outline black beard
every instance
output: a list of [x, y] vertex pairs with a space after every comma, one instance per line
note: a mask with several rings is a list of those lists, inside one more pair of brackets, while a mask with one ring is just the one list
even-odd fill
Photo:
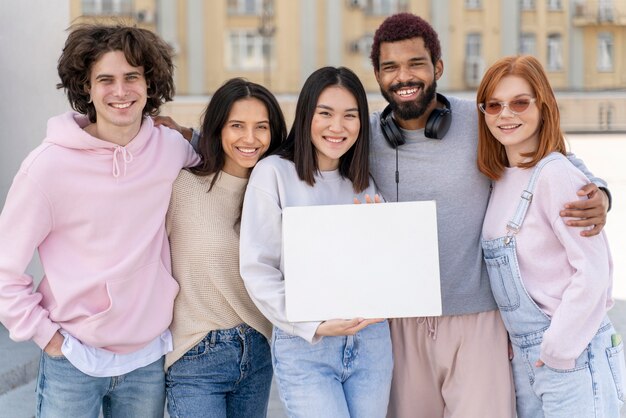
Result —
[[[385, 91], [382, 87], [380, 89], [381, 93], [390, 105], [393, 112], [394, 117], [403, 120], [419, 119], [426, 111], [436, 95], [436, 80], [432, 80], [434, 81], [424, 89], [424, 83], [408, 82], [410, 83], [399, 83], [390, 87], [389, 91]], [[409, 102], [401, 102], [399, 103], [394, 100], [392, 94], [393, 92], [405, 87], [417, 87], [422, 89], [422, 93], [417, 97], [415, 101]]]

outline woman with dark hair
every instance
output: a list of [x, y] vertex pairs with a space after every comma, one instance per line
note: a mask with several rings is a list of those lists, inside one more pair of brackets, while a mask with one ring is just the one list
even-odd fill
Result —
[[281, 233], [282, 210], [289, 206], [352, 204], [355, 199], [368, 200], [377, 193], [368, 172], [369, 117], [366, 94], [358, 77], [347, 68], [324, 67], [316, 71], [306, 80], [298, 100], [293, 127], [277, 154], [261, 161], [253, 171], [246, 192], [242, 214], [241, 235], [241, 273], [250, 296], [260, 310], [274, 325], [272, 340], [272, 360], [281, 398], [290, 417], [384, 417], [387, 409], [392, 367], [391, 346], [387, 321], [357, 319], [291, 323], [286, 319], [284, 283], [281, 259], [282, 242]]
[[198, 147], [203, 162], [193, 168], [182, 171], [175, 182], [166, 221], [166, 226], [171, 245], [173, 275], [180, 285], [180, 291], [175, 301], [173, 321], [170, 327], [174, 348], [166, 357], [166, 388], [169, 415], [173, 417], [266, 417], [272, 375], [272, 367], [268, 340], [271, 335], [271, 325], [258, 310], [250, 299], [239, 274], [239, 223], [243, 196], [251, 169], [263, 155], [276, 149], [286, 135], [286, 127], [281, 110], [274, 96], [264, 87], [236, 77], [228, 81], [215, 92], [204, 113], [201, 138]]
[[517, 416], [521, 418], [556, 417], [618, 417], [623, 400], [624, 358], [622, 341], [607, 316], [607, 310], [612, 307], [612, 260], [604, 231], [593, 237], [582, 237], [579, 229], [568, 227], [558, 212], [566, 203], [581, 197], [576, 192], [589, 181], [565, 156], [566, 144], [561, 130], [558, 104], [543, 68], [537, 59], [531, 56], [511, 56], [499, 60], [488, 69], [478, 90], [479, 124], [478, 167], [483, 173], [495, 182], [483, 224], [483, 251], [494, 297], [498, 305], [513, 348], [512, 364], [517, 404]]

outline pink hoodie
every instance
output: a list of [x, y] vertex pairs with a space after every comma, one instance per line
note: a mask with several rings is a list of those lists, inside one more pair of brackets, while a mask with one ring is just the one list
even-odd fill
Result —
[[[58, 329], [62, 328], [85, 344], [119, 353], [128, 353], [140, 349], [163, 332], [171, 323], [173, 303], [178, 291], [178, 285], [171, 275], [169, 248], [164, 223], [173, 183], [181, 168], [196, 164], [198, 159], [191, 146], [174, 131], [164, 127], [155, 127], [150, 118], [144, 118], [139, 133], [127, 146], [123, 147], [92, 137], [81, 128], [89, 123], [85, 116], [70, 112], [49, 119], [46, 139], [23, 162], [11, 186], [0, 220], [0, 319], [10, 332], [11, 338], [17, 341], [32, 339], [43, 349]], [[46, 274], [38, 289], [33, 292], [33, 279], [24, 272], [37, 248]]]

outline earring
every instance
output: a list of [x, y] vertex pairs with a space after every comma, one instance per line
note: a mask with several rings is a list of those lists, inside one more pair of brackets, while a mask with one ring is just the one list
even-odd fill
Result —
[[92, 103], [92, 99], [90, 95], [89, 94], [89, 98], [88, 103]]

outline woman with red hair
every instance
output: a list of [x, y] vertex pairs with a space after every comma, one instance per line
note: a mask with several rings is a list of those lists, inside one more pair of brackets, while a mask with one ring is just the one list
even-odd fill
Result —
[[565, 141], [561, 130], [558, 104], [541, 64], [532, 56], [514, 56], [501, 59], [488, 69], [478, 90], [479, 124], [478, 162], [479, 170], [493, 180], [493, 188], [483, 227], [483, 249], [492, 289], [510, 338], [514, 355], [512, 361], [517, 403], [517, 413], [519, 418], [556, 417], [618, 417], [623, 400], [624, 359], [622, 341], [607, 316], [607, 310], [612, 307], [612, 261], [605, 232], [593, 237], [581, 237], [579, 229], [569, 227], [558, 213], [565, 203], [581, 197], [576, 193], [589, 180], [565, 158]]

